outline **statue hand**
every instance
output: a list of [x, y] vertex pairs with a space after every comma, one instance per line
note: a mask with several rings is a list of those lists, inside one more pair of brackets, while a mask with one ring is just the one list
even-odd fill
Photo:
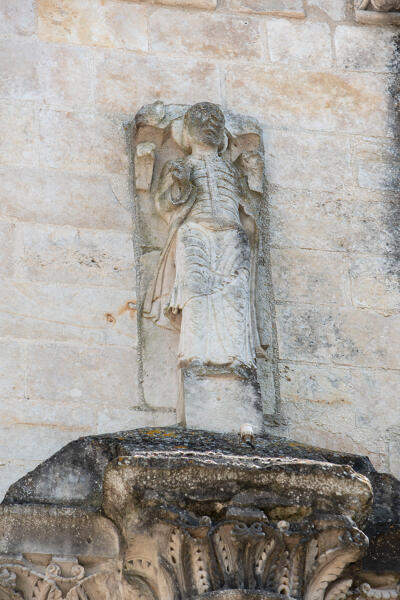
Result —
[[173, 180], [181, 186], [189, 183], [190, 179], [190, 170], [187, 165], [179, 161], [175, 161], [171, 166], [172, 167], [170, 172]]

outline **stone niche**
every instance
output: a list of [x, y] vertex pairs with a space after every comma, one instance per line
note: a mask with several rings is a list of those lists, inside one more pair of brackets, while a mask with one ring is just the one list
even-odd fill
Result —
[[271, 318], [269, 249], [263, 139], [261, 126], [251, 117], [222, 110], [220, 106], [203, 101], [192, 106], [166, 104], [157, 101], [141, 108], [136, 115], [133, 146], [135, 196], [136, 254], [140, 266], [138, 286], [138, 330], [140, 385], [143, 400], [151, 405], [157, 397], [157, 402], [177, 409], [177, 423], [191, 428], [210, 429], [220, 432], [237, 431], [243, 422], [250, 422], [257, 433], [262, 427], [263, 417], [262, 404], [274, 406], [274, 385], [273, 366], [276, 362], [276, 346]]
[[69, 444], [10, 488], [0, 509], [0, 600], [99, 600], [103, 599], [152, 600], [222, 599], [237, 600], [275, 599], [336, 600], [355, 599], [398, 600], [400, 589], [400, 483], [393, 478], [377, 473], [366, 458], [326, 451], [264, 435], [256, 436], [253, 448], [236, 435], [177, 429], [144, 429], [79, 439]]

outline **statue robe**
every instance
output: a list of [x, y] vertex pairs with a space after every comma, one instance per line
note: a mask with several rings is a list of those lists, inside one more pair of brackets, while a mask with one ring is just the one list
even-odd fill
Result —
[[255, 367], [255, 350], [258, 344], [253, 295], [254, 255], [251, 251], [249, 238], [243, 227], [240, 212], [243, 208], [242, 191], [239, 174], [231, 163], [219, 157], [199, 158], [190, 156], [181, 163], [191, 172], [190, 179], [179, 185], [170, 175], [175, 163], [167, 163], [163, 170], [156, 198], [156, 205], [161, 215], [169, 224], [168, 238], [160, 258], [155, 277], [147, 292], [144, 305], [144, 316], [150, 318], [158, 325], [180, 331], [178, 365], [184, 367], [193, 364], [220, 366], [225, 365], [240, 365], [250, 368]]

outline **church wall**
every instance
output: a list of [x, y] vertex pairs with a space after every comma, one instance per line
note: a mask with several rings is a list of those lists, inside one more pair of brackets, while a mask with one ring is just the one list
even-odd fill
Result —
[[272, 289], [265, 289], [265, 301], [272, 302], [279, 360], [270, 370], [270, 392], [264, 400], [268, 431], [306, 443], [368, 455], [377, 468], [400, 475], [399, 358], [400, 327], [398, 275], [398, 125], [395, 117], [398, 28], [356, 24], [351, 2], [343, 0], [170, 0], [162, 4], [111, 0], [0, 0], [0, 497], [9, 484], [72, 439], [84, 435], [143, 426], [161, 426], [175, 423], [174, 405], [164, 402], [161, 381], [159, 398], [144, 399], [138, 389], [136, 311], [135, 223], [132, 210], [131, 157], [128, 148], [133, 116], [143, 104], [155, 101], [190, 104], [205, 99], [226, 107], [258, 118], [263, 127], [269, 195]]

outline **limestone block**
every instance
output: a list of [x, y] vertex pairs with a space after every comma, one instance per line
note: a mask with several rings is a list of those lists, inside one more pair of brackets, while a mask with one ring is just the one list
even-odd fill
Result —
[[13, 460], [25, 460], [28, 456], [31, 461], [42, 461], [71, 441], [90, 432], [88, 427], [71, 428], [53, 427], [45, 425], [17, 424], [10, 426], [6, 426], [0, 425], [0, 456], [4, 456]]
[[[97, 57], [96, 103], [99, 110], [126, 113], [135, 113], [143, 104], [150, 103], [159, 98], [166, 102], [189, 104], [196, 102], [201, 97], [205, 97], [211, 101], [220, 102], [220, 93], [219, 76], [217, 67], [211, 63], [162, 57], [142, 56], [105, 51], [103, 55]], [[136, 84], [140, 79], [140, 85]]]
[[14, 269], [15, 243], [15, 224], [5, 221], [0, 221], [0, 277], [11, 277], [13, 273]]
[[225, 6], [230, 10], [252, 13], [297, 18], [303, 18], [305, 15], [303, 0], [225, 0]]
[[[346, 410], [350, 408], [353, 402], [355, 403], [352, 369], [345, 367], [337, 367], [333, 365], [321, 365], [299, 364], [282, 362], [280, 365], [280, 386], [283, 402], [303, 404], [310, 403], [314, 405], [330, 406], [331, 405], [343, 405]], [[286, 409], [291, 418], [292, 415], [291, 406]]]
[[358, 252], [370, 254], [382, 254], [396, 252], [397, 242], [398, 212], [398, 202], [396, 198], [380, 201], [373, 197], [371, 199], [363, 193], [359, 193], [354, 199], [352, 206], [352, 224], [351, 247], [354, 252]]
[[[185, 56], [196, 55], [208, 58], [215, 58], [253, 60], [262, 58], [262, 43], [260, 26], [257, 20], [241, 17], [232, 17], [223, 15], [199, 13], [181, 13], [178, 20], [176, 16], [176, 12], [165, 9], [159, 9], [150, 16], [150, 37], [152, 49], [157, 52]], [[186, 35], [181, 35], [183, 30]]]
[[3, 98], [38, 100], [46, 104], [70, 107], [85, 107], [93, 104], [93, 78], [90, 57], [87, 50], [83, 48], [62, 47], [23, 41], [9, 40], [1, 40], [0, 45], [0, 93]]
[[331, 0], [308, 0], [308, 5], [311, 7], [317, 7], [331, 18], [332, 20], [337, 21], [344, 20], [346, 12], [347, 0], [334, 0], [334, 2]]
[[91, 52], [87, 49], [64, 46], [60, 47], [56, 45], [45, 44], [40, 46], [39, 52], [40, 98], [44, 104], [70, 108], [92, 108], [94, 100], [93, 95], [94, 80], [93, 73]]
[[398, 149], [394, 140], [370, 138], [359, 137], [354, 145], [355, 164], [358, 174], [358, 182], [361, 187], [378, 190], [397, 190], [400, 178], [400, 157]]
[[143, 348], [142, 352], [143, 362], [143, 379], [144, 395], [146, 403], [154, 408], [160, 407], [174, 409], [176, 406], [180, 383], [179, 376], [176, 366], [178, 350], [178, 337], [177, 332], [162, 329], [155, 327], [153, 323], [146, 320], [142, 323], [143, 339]]
[[396, 425], [400, 425], [400, 418], [398, 408], [398, 393], [400, 382], [400, 372], [395, 370], [385, 369], [351, 369], [352, 395], [352, 401], [356, 407], [357, 415], [357, 425], [362, 425], [365, 431], [370, 432], [371, 440], [376, 439], [384, 433], [386, 434], [389, 428]]
[[184, 8], [197, 8], [210, 10], [214, 10], [217, 6], [217, 0], [141, 0], [145, 2], [149, 1], [152, 4], [159, 4], [167, 6], [174, 6]]
[[121, 48], [129, 50], [148, 51], [146, 11], [145, 7], [122, 1], [102, 0], [38, 0], [38, 34], [40, 39], [47, 41], [85, 45]]
[[322, 193], [306, 191], [287, 190], [280, 188], [271, 189], [270, 198], [271, 230], [271, 245], [278, 247], [293, 247], [317, 249], [333, 251], [345, 251], [351, 248], [352, 232], [352, 200], [347, 198], [340, 193]]
[[[246, 66], [239, 68], [228, 68], [226, 78], [228, 104], [238, 110], [252, 114], [271, 127], [295, 129], [299, 127], [309, 130], [345, 132], [358, 134], [384, 136], [389, 133], [387, 95], [388, 78], [382, 74], [362, 73], [311, 72], [273, 66], [269, 68]], [[289, 27], [305, 27], [296, 25], [289, 24]]]
[[354, 309], [319, 307], [283, 306], [277, 305], [278, 338], [280, 357], [285, 360], [312, 362], [332, 362], [338, 364], [347, 364], [355, 366], [363, 366], [399, 369], [400, 362], [397, 350], [399, 344], [400, 314], [385, 316], [374, 311]]
[[20, 0], [16, 3], [15, 0], [0, 0], [0, 35], [14, 35], [27, 36], [32, 35], [35, 31], [35, 17], [34, 4], [33, 0]]
[[[23, 221], [88, 228], [116, 230], [127, 232], [132, 231], [132, 220], [129, 204], [128, 183], [126, 177], [117, 175], [103, 176], [82, 176], [53, 171], [15, 168], [0, 166], [0, 176], [2, 184], [0, 188], [0, 214], [2, 218]], [[0, 266], [4, 265], [4, 260]]]
[[134, 290], [110, 288], [100, 286], [68, 285], [53, 283], [36, 283], [23, 281], [19, 282], [4, 279], [0, 284], [0, 336], [5, 337], [11, 336], [31, 340], [49, 340], [104, 345], [115, 345], [128, 347], [136, 347], [137, 340], [136, 319], [136, 311], [128, 306], [136, 304]]
[[377, 469], [386, 470], [387, 466], [385, 463], [385, 446], [383, 442], [378, 445], [374, 439], [372, 445], [374, 449], [370, 449], [361, 443], [359, 439], [355, 439], [351, 434], [347, 433], [340, 434], [336, 432], [332, 433], [327, 431], [325, 427], [319, 428], [315, 426], [304, 427], [304, 422], [289, 425], [288, 433], [292, 438], [308, 444], [312, 444], [324, 448], [329, 448], [341, 452], [346, 452], [350, 453], [357, 452], [368, 457]]
[[34, 99], [38, 96], [39, 88], [39, 71], [38, 67], [39, 59], [39, 49], [37, 43], [33, 42], [21, 42], [13, 40], [0, 40], [0, 93], [2, 98], [19, 99]]
[[23, 426], [45, 427], [52, 427], [67, 431], [69, 430], [84, 429], [88, 431], [95, 431], [96, 418], [96, 414], [92, 406], [85, 405], [79, 400], [70, 399], [69, 401], [65, 399], [61, 402], [44, 401], [33, 398], [23, 397], [17, 399], [13, 398], [2, 398], [0, 409], [0, 421], [3, 427]]
[[135, 288], [135, 279], [133, 248], [130, 235], [122, 232], [94, 230], [80, 230], [69, 227], [59, 227], [47, 225], [21, 224], [17, 226], [19, 241], [19, 246], [16, 256], [16, 273], [18, 278], [52, 282], [103, 285], [108, 285], [123, 288]]
[[175, 412], [159, 412], [147, 410], [128, 409], [113, 407], [101, 408], [97, 413], [97, 434], [105, 433], [141, 427], [149, 427], [172, 426], [176, 424], [176, 417]]
[[271, 249], [272, 271], [275, 301], [280, 302], [294, 302], [314, 304], [328, 304], [351, 305], [350, 282], [348, 275], [348, 264], [347, 257], [342, 253], [324, 252], [308, 250], [286, 249]]
[[393, 60], [395, 39], [393, 31], [380, 27], [362, 28], [355, 26], [342, 25], [337, 27], [335, 33], [335, 42], [336, 54], [338, 65], [342, 68], [359, 71], [385, 72], [390, 71], [396, 71], [397, 68]]
[[[303, 421], [313, 420], [312, 413], [318, 409], [319, 427], [332, 432], [337, 425], [336, 418], [328, 418], [327, 412], [324, 420], [324, 412], [327, 406], [340, 406], [343, 414], [353, 415], [352, 430], [348, 432], [352, 437], [365, 445], [368, 441], [364, 441], [365, 432], [369, 431], [369, 443], [373, 447], [374, 441], [386, 434], [387, 429], [395, 422], [400, 422], [400, 417], [397, 417], [398, 391], [400, 383], [400, 371], [368, 368], [364, 369], [325, 365], [296, 364], [283, 362], [280, 366], [280, 385], [283, 406], [290, 422], [301, 421], [302, 407], [309, 406], [308, 411], [310, 415], [303, 414]], [[364, 432], [362, 436], [358, 428], [363, 428]], [[299, 406], [294, 412], [294, 405]]]
[[246, 422], [253, 427], [254, 433], [259, 433], [263, 430], [262, 406], [259, 386], [255, 380], [245, 380], [231, 375], [201, 376], [187, 369], [183, 376], [183, 387], [185, 402], [186, 427], [190, 428], [221, 432], [234, 432], [239, 434], [241, 425]]
[[7, 103], [0, 100], [0, 164], [17, 165], [27, 165], [31, 167], [37, 163], [36, 142], [36, 129], [37, 125], [33, 106], [31, 104]]
[[374, 308], [378, 310], [388, 311], [400, 309], [400, 296], [398, 286], [399, 277], [400, 273], [398, 264], [387, 256], [367, 256], [363, 255], [352, 259], [350, 265], [350, 273], [352, 292], [352, 296], [354, 305], [361, 308]]
[[289, 21], [285, 19], [277, 19], [267, 22], [267, 28], [268, 44], [271, 61], [286, 64], [296, 64], [301, 66], [306, 69], [322, 69], [329, 68], [332, 63], [331, 38], [328, 24], [324, 23], [297, 23]]
[[41, 110], [39, 119], [41, 140], [40, 151], [40, 158], [43, 164], [49, 167], [92, 174], [108, 172], [113, 173], [128, 173], [127, 145], [123, 123], [116, 117], [49, 110]]
[[271, 130], [266, 133], [265, 145], [266, 149], [266, 166], [267, 178], [270, 183], [297, 189], [304, 189], [333, 191], [351, 183], [352, 175], [349, 140], [340, 136], [330, 136], [325, 134], [304, 132], [300, 134], [282, 131]]
[[13, 398], [13, 402], [18, 398], [23, 397], [24, 393], [25, 352], [23, 344], [15, 341], [7, 340], [2, 339], [0, 346], [0, 390], [1, 406], [5, 403], [7, 398]]
[[28, 396], [54, 401], [61, 401], [74, 399], [78, 404], [87, 403], [96, 413], [102, 405], [125, 407], [137, 405], [136, 394], [137, 377], [136, 372], [136, 353], [133, 349], [114, 347], [96, 347], [92, 346], [42, 343], [44, 344], [30, 344], [27, 351], [28, 355], [27, 392]]

